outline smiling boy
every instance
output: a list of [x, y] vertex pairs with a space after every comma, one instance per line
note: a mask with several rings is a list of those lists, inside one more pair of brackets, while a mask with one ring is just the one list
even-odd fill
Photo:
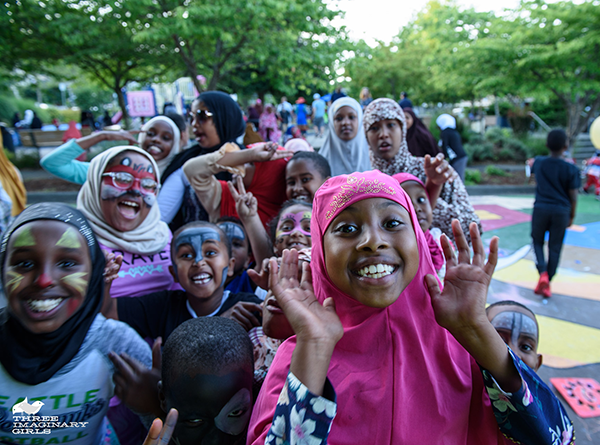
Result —
[[194, 222], [186, 225], [175, 232], [171, 246], [172, 265], [170, 269], [175, 279], [184, 290], [166, 291], [158, 292], [136, 298], [105, 299], [103, 313], [108, 318], [118, 319], [130, 325], [144, 338], [153, 338], [162, 337], [165, 341], [177, 326], [189, 319], [206, 316], [219, 316], [239, 302], [261, 303], [260, 299], [252, 294], [242, 292], [234, 294], [224, 289], [227, 277], [233, 274], [235, 261], [231, 254], [231, 244], [223, 230], [214, 224], [206, 222]]

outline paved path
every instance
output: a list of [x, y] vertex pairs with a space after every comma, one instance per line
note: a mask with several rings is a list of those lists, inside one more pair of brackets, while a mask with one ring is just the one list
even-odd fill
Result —
[[[499, 264], [493, 278], [488, 298], [488, 303], [509, 299], [525, 304], [537, 314], [540, 327], [539, 353], [543, 354], [543, 365], [539, 373], [548, 384], [552, 377], [568, 377], [593, 378], [600, 383], [600, 203], [591, 196], [580, 196], [575, 224], [567, 232], [558, 272], [552, 282], [553, 297], [546, 299], [532, 293], [539, 276], [535, 267], [535, 260], [530, 245], [531, 216], [533, 203], [533, 195], [503, 196], [471, 196], [472, 202], [483, 223], [484, 231], [483, 238], [487, 245], [493, 236], [500, 236], [500, 255]], [[600, 444], [600, 416], [584, 419], [577, 416], [569, 407], [569, 414], [576, 426], [577, 444]], [[594, 394], [600, 415], [600, 393]]]

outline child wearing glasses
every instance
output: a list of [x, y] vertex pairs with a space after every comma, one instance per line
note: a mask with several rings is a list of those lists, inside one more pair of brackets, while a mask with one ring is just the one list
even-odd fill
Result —
[[166, 224], [160, 220], [160, 213], [157, 203], [160, 175], [155, 160], [147, 152], [132, 146], [113, 147], [97, 156], [91, 161], [87, 175], [87, 180], [82, 187], [78, 196], [77, 205], [87, 218], [103, 249], [109, 259], [122, 264], [119, 272], [111, 287], [111, 297], [134, 297], [170, 289], [179, 289], [169, 272], [171, 232]]

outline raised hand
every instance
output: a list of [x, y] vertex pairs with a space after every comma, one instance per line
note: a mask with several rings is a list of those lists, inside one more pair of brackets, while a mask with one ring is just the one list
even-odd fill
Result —
[[253, 162], [263, 162], [275, 160], [282, 159], [293, 156], [293, 152], [286, 150], [277, 150], [278, 144], [271, 142], [266, 143], [259, 143], [249, 150], [253, 150]]
[[489, 324], [485, 311], [485, 306], [488, 289], [498, 258], [498, 237], [491, 239], [489, 259], [485, 263], [485, 252], [476, 222], [469, 226], [474, 255], [471, 261], [469, 246], [458, 220], [452, 220], [452, 227], [458, 251], [458, 259], [455, 255], [446, 236], [442, 235], [441, 242], [447, 264], [443, 290], [441, 292], [436, 278], [431, 275], [425, 277], [431, 298], [433, 308], [437, 322], [458, 338], [470, 330]]
[[258, 202], [251, 192], [246, 192], [242, 177], [238, 175], [234, 178], [235, 184], [231, 181], [228, 182], [228, 186], [231, 194], [236, 204], [236, 210], [239, 216], [242, 221], [249, 218], [256, 217], [258, 214]]
[[168, 445], [172, 436], [174, 430], [177, 423], [178, 415], [178, 411], [174, 408], [169, 411], [164, 424], [159, 417], [154, 420], [143, 445]]
[[280, 267], [274, 258], [270, 259], [269, 266], [270, 272], [269, 276], [270, 288], [289, 321], [297, 337], [298, 341], [302, 340], [327, 344], [333, 347], [343, 335], [343, 329], [340, 320], [335, 311], [335, 305], [332, 298], [327, 298], [322, 304], [318, 302], [313, 291], [310, 264], [305, 262], [303, 264], [301, 281], [298, 281], [298, 253], [296, 249], [289, 250], [285, 249], [283, 253]]
[[139, 143], [132, 133], [141, 133], [141, 131], [136, 131], [130, 132], [125, 130], [121, 130], [115, 131], [106, 130], [101, 132], [103, 135], [105, 140], [116, 141], [126, 141], [133, 145], [139, 145]]
[[256, 303], [250, 302], [239, 302], [223, 313], [220, 317], [228, 318], [235, 321], [241, 325], [246, 331], [250, 331], [254, 327], [261, 326], [262, 324], [255, 314], [262, 314], [262, 306]]
[[160, 337], [155, 341], [152, 351], [152, 369], [147, 368], [137, 360], [124, 353], [118, 355], [113, 352], [109, 352], [109, 358], [117, 370], [112, 377], [115, 384], [115, 395], [134, 411], [141, 413], [147, 413], [160, 414], [162, 411], [159, 405], [158, 390], [158, 383], [161, 378], [161, 367], [162, 357], [161, 352], [162, 340]]
[[115, 254], [111, 253], [105, 252], [106, 264], [104, 271], [104, 282], [107, 284], [113, 283], [111, 282], [118, 278], [118, 273], [122, 265], [123, 259], [122, 255], [115, 256]]
[[437, 156], [432, 158], [430, 155], [426, 155], [424, 159], [424, 168], [427, 178], [437, 185], [443, 185], [446, 181], [453, 182], [455, 175], [455, 171], [444, 158], [444, 154], [440, 153]]

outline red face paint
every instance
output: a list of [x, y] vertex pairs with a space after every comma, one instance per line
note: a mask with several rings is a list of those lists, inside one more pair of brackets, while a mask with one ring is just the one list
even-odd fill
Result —
[[49, 274], [45, 274], [47, 273], [43, 273], [39, 275], [35, 281], [35, 284], [41, 288], [44, 289], [52, 285], [53, 281]]

